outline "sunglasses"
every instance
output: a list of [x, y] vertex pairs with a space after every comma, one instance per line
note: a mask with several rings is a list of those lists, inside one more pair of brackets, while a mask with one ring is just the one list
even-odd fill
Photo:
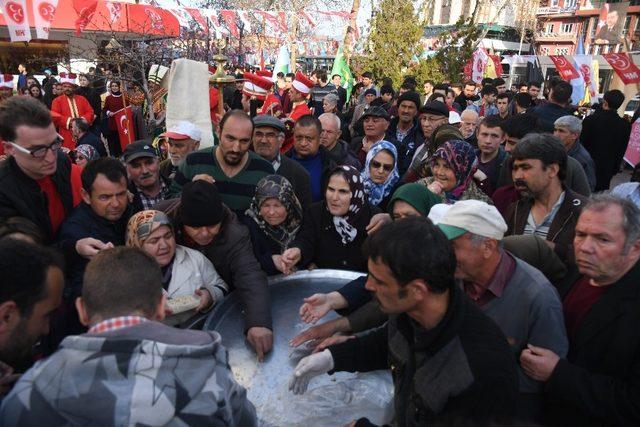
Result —
[[29, 154], [35, 158], [44, 158], [49, 150], [56, 152], [62, 147], [63, 140], [59, 134], [54, 141], [50, 144], [46, 146], [41, 146], [37, 148], [29, 150], [13, 142], [6, 141], [13, 146], [16, 150], [25, 154]]
[[385, 172], [389, 172], [393, 169], [393, 165], [388, 164], [384, 164], [374, 160], [372, 160], [370, 164], [370, 166], [374, 169], [379, 169], [382, 167]]

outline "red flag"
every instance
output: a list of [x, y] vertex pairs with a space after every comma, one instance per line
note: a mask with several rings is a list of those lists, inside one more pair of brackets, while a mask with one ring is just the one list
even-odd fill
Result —
[[116, 112], [114, 116], [117, 125], [120, 143], [123, 151], [128, 144], [132, 143], [136, 139], [134, 130], [133, 125], [133, 116], [131, 106], [128, 106]]
[[234, 38], [239, 38], [239, 31], [237, 26], [236, 17], [236, 12], [233, 10], [220, 10], [220, 14], [226, 23], [230, 33]]
[[98, 5], [98, 0], [72, 0], [73, 7], [76, 12], [78, 16], [75, 22], [76, 30], [76, 35], [79, 35], [86, 27], [89, 24], [95, 13]]
[[580, 75], [571, 63], [563, 56], [555, 55], [549, 56], [549, 57], [555, 65], [556, 69], [562, 78], [567, 81], [580, 77]]
[[604, 58], [611, 66], [624, 84], [639, 83], [640, 81], [640, 70], [634, 63], [626, 53], [612, 53], [608, 54], [601, 54]]

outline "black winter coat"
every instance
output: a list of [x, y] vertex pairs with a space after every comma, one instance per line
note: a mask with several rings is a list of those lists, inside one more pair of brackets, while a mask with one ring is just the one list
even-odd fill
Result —
[[357, 236], [354, 240], [346, 245], [342, 243], [341, 238], [334, 226], [333, 217], [327, 209], [325, 202], [317, 202], [305, 211], [301, 228], [296, 238], [292, 243], [290, 247], [297, 247], [301, 250], [302, 258], [298, 266], [305, 267], [312, 263], [319, 268], [349, 270], [367, 272], [366, 260], [362, 254], [361, 247], [367, 236], [366, 228], [373, 216], [381, 212], [379, 208], [366, 204], [359, 213], [356, 219]]

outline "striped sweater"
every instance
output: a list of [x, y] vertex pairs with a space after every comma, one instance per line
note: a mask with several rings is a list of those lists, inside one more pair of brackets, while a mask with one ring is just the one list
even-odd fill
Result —
[[197, 174], [207, 174], [213, 177], [217, 188], [222, 198], [223, 203], [237, 214], [242, 215], [249, 207], [259, 180], [268, 175], [274, 173], [272, 164], [249, 150], [249, 159], [244, 168], [239, 173], [229, 178], [218, 164], [215, 155], [216, 147], [208, 147], [189, 154], [180, 165], [175, 175], [170, 192], [172, 197], [178, 197], [182, 190], [182, 186], [191, 180]]

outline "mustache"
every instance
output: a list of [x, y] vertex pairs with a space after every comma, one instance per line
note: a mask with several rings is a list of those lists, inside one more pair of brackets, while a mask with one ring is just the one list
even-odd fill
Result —
[[140, 179], [144, 179], [153, 177], [155, 175], [152, 173], [144, 173], [140, 175]]

